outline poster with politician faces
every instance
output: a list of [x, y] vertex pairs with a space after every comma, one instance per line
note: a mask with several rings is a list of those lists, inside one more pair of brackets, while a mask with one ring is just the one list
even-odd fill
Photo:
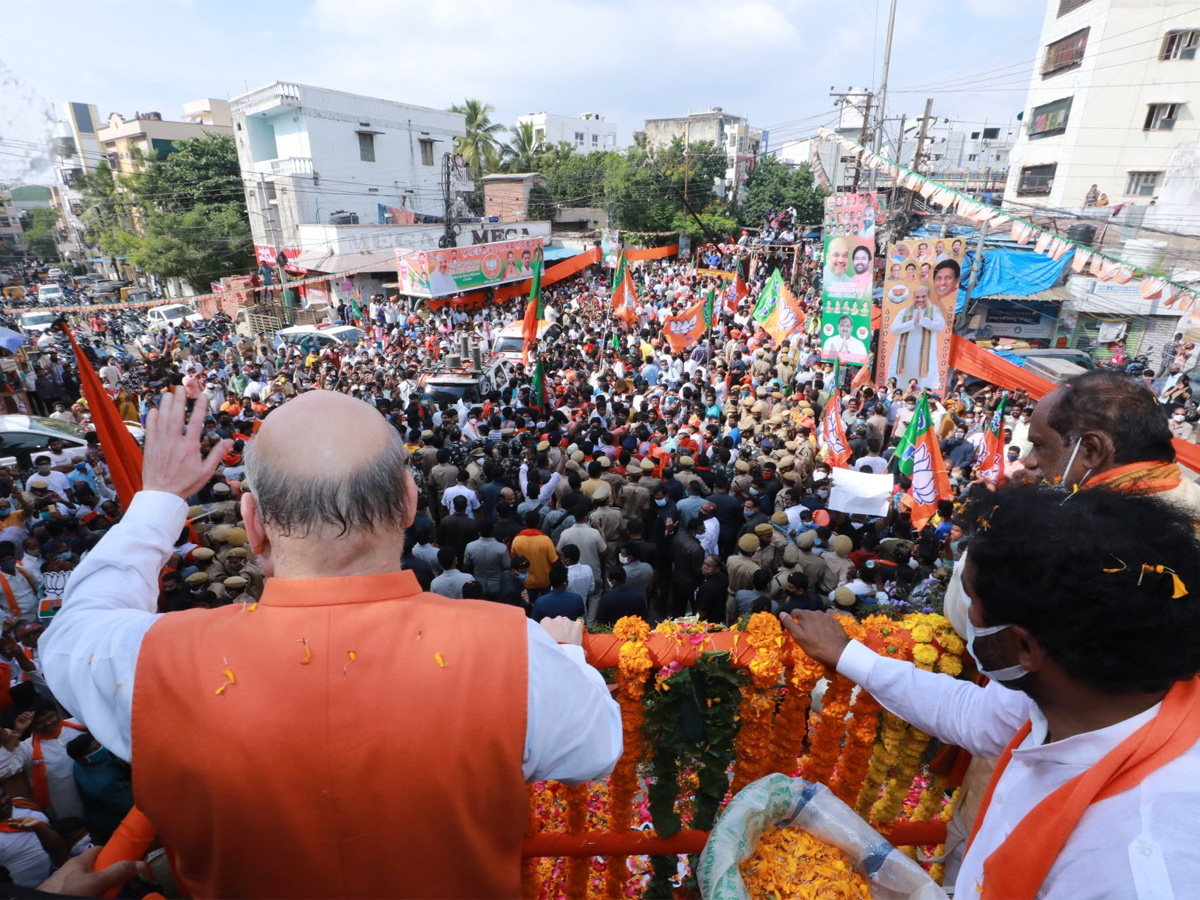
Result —
[[876, 192], [829, 195], [825, 200], [824, 237], [824, 267], [822, 277], [821, 354], [823, 360], [859, 365], [868, 363], [871, 332], [871, 303], [874, 272]]
[[917, 238], [890, 244], [886, 252], [876, 380], [878, 386], [885, 387], [890, 379], [895, 379], [897, 387], [907, 392], [915, 381], [915, 390], [927, 389], [936, 393], [944, 393], [961, 275], [964, 244], [962, 238]]

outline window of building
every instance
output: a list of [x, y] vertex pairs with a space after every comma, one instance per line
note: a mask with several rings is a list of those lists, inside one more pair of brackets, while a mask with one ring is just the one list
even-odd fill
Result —
[[1144, 130], [1173, 130], [1183, 104], [1166, 103], [1150, 104], [1148, 110], [1144, 125]]
[[1066, 129], [1073, 98], [1069, 97], [1036, 107], [1031, 112], [1028, 123], [1028, 133], [1030, 137], [1043, 137], [1064, 133]]
[[1057, 165], [1057, 163], [1025, 167], [1021, 169], [1018, 191], [1018, 196], [1031, 196], [1048, 195], [1051, 191]]
[[584, 138], [585, 136], [583, 132], [574, 132], [574, 139], [576, 144], [582, 146], [584, 142]]
[[1182, 30], [1168, 32], [1164, 39], [1163, 48], [1159, 59], [1166, 60], [1191, 60], [1195, 58], [1198, 46], [1200, 46], [1200, 30]]
[[998, 139], [1000, 130], [999, 127], [994, 127], [990, 128], [984, 128], [982, 136], [984, 140], [994, 140]]
[[1126, 191], [1127, 196], [1153, 196], [1163, 173], [1159, 171], [1130, 171]]
[[1089, 0], [1060, 0], [1057, 15], [1058, 18], [1087, 3]]
[[434, 141], [431, 139], [422, 139], [419, 141], [421, 156], [421, 163], [425, 166], [434, 166]]
[[977, 161], [979, 155], [975, 154], [969, 154], [967, 160], [968, 158], [968, 162], [972, 162]]
[[594, 134], [591, 136], [592, 140], [592, 147], [599, 147], [599, 135]]
[[1048, 45], [1045, 54], [1042, 69], [1043, 77], [1080, 66], [1085, 53], [1089, 29], [1085, 28]]
[[374, 133], [368, 132], [356, 132], [358, 137], [360, 160], [364, 162], [374, 162], [376, 159], [375, 154]]
[[971, 132], [971, 139], [974, 140], [978, 140], [980, 137], [980, 132], [976, 131], [975, 132]]

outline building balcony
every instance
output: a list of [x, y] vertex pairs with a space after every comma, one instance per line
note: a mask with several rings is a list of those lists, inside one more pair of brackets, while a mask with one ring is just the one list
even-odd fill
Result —
[[312, 158], [287, 157], [259, 161], [252, 164], [254, 172], [258, 174], [277, 176], [312, 176], [314, 172]]
[[230, 102], [232, 112], [243, 114], [247, 116], [281, 108], [302, 106], [302, 87], [296, 84], [280, 82], [275, 83], [243, 95]]

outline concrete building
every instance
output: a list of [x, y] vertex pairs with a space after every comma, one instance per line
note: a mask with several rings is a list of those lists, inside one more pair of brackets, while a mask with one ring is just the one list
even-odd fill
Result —
[[1197, 138], [1197, 107], [1200, 103], [1200, 60], [1200, 8], [1194, 0], [1048, 0], [1036, 64], [1023, 114], [1023, 127], [1012, 150], [1010, 172], [1004, 200], [1018, 210], [1030, 207], [1081, 208], [1092, 184], [1114, 204], [1146, 204], [1158, 194], [1174, 149]]
[[533, 126], [535, 139], [552, 147], [564, 142], [573, 147], [576, 153], [617, 150], [617, 125], [608, 121], [599, 113], [584, 113], [576, 117], [565, 116], [539, 112], [518, 117], [517, 125], [529, 123]]
[[760, 128], [752, 127], [745, 117], [725, 113], [720, 107], [714, 107], [708, 111], [679, 117], [646, 120], [644, 133], [647, 146], [652, 149], [666, 149], [677, 137], [689, 145], [707, 140], [725, 152], [726, 168], [724, 177], [717, 180], [713, 187], [715, 193], [735, 202], [745, 202], [745, 182], [758, 156], [767, 152], [769, 135]]
[[[454, 138], [465, 136], [465, 117], [457, 113], [293, 83], [276, 82], [232, 99], [231, 110], [240, 167], [246, 184], [248, 211], [259, 263], [273, 265], [280, 250], [302, 267], [336, 272], [333, 248], [354, 245], [364, 252], [411, 246], [406, 236], [419, 224], [421, 233], [441, 233], [441, 227], [429, 228], [432, 219], [444, 216], [444, 178], [448, 174], [451, 200], [473, 187], [464, 169], [452, 155]], [[351, 228], [347, 235], [329, 233]]]
[[84, 227], [81, 219], [83, 194], [77, 186], [83, 175], [95, 169], [103, 158], [97, 136], [101, 122], [96, 105], [77, 102], [63, 102], [58, 109], [59, 117], [54, 129], [52, 148], [58, 204], [62, 214], [60, 252], [64, 258], [81, 261], [87, 256], [88, 249], [84, 235]]
[[106, 125], [98, 129], [96, 135], [103, 154], [113, 172], [119, 174], [128, 174], [138, 170], [144, 160], [166, 156], [173, 150], [175, 142], [194, 138], [208, 133], [233, 134], [229, 102], [217, 99], [206, 99], [186, 104], [184, 116], [187, 121], [180, 122], [164, 120], [159, 112], [136, 113], [133, 118], [127, 119], [115, 112], [110, 115]]
[[6, 190], [0, 190], [0, 260], [10, 260], [25, 251], [21, 236], [23, 232], [21, 225], [20, 215], [21, 211], [16, 204], [11, 193]]

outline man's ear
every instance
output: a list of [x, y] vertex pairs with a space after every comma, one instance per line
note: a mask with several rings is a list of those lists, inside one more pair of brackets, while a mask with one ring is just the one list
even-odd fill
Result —
[[249, 491], [244, 491], [241, 496], [240, 503], [240, 509], [250, 548], [259, 558], [260, 564], [266, 574], [272, 574], [273, 564], [271, 560], [271, 553], [272, 549], [255, 496]]

